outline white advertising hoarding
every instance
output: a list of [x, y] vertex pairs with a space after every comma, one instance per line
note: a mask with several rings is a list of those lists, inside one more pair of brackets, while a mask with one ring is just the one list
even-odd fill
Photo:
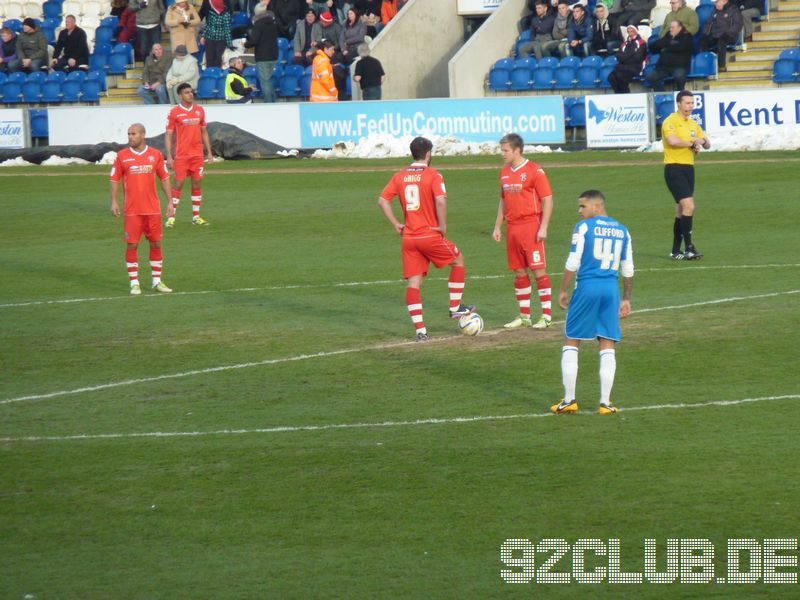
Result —
[[695, 108], [692, 115], [709, 134], [743, 131], [755, 127], [790, 127], [795, 129], [796, 134], [800, 137], [800, 131], [797, 126], [800, 122], [800, 87], [769, 90], [726, 92], [694, 92]]
[[485, 15], [489, 14], [499, 7], [503, 0], [458, 0], [457, 9], [459, 15]]
[[26, 147], [25, 130], [25, 115], [23, 109], [0, 109], [0, 148], [11, 149], [16, 149]]
[[606, 95], [589, 95], [585, 97], [587, 147], [594, 148], [633, 147], [648, 144], [653, 136], [648, 94], [610, 94]]
[[[166, 105], [98, 107], [62, 107], [49, 109], [49, 140], [51, 145], [95, 144], [105, 142], [127, 143], [127, 128], [133, 123], [138, 122], [144, 124], [148, 137], [154, 137], [164, 133], [167, 115], [172, 106]], [[260, 138], [288, 148], [300, 147], [299, 103], [240, 105], [212, 104], [204, 106], [207, 122], [219, 122], [233, 125]]]

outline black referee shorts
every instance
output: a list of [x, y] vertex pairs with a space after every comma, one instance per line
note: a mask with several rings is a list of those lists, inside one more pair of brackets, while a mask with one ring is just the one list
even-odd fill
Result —
[[666, 184], [676, 203], [685, 198], [693, 197], [694, 193], [694, 182], [695, 178], [693, 165], [681, 164], [666, 164], [664, 168], [664, 176]]

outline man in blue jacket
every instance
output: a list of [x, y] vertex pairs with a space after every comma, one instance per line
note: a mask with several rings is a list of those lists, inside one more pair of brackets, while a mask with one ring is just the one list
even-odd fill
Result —
[[581, 3], [577, 3], [572, 6], [572, 16], [568, 23], [567, 41], [563, 50], [562, 54], [566, 56], [588, 56], [591, 52], [591, 46], [593, 34], [593, 27], [592, 18], [586, 14], [586, 9]]

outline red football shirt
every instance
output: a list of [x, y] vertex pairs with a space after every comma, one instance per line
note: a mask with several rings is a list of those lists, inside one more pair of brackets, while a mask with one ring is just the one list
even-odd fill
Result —
[[[430, 227], [438, 227], [439, 223], [435, 205], [435, 197], [447, 195], [442, 175], [436, 170], [422, 163], [412, 163], [410, 166], [395, 174], [381, 193], [381, 198], [390, 202], [396, 197], [400, 197], [404, 220], [403, 237], [431, 237]], [[438, 235], [440, 232], [432, 232]]]
[[515, 169], [508, 165], [504, 166], [500, 173], [501, 195], [504, 202], [504, 216], [507, 224], [516, 224], [528, 222], [540, 218], [542, 211], [541, 199], [552, 195], [552, 191], [546, 175], [540, 166], [527, 159]]
[[122, 149], [118, 153], [110, 174], [111, 181], [123, 181], [124, 191], [124, 212], [125, 216], [161, 214], [159, 198], [156, 191], [155, 180], [156, 174], [161, 180], [169, 178], [161, 152], [147, 145], [141, 152], [137, 152], [130, 147]]
[[180, 104], [173, 107], [168, 115], [166, 129], [167, 133], [175, 130], [175, 143], [173, 149], [173, 159], [180, 159], [204, 156], [201, 128], [206, 127], [205, 112], [201, 106], [194, 104], [187, 108]]

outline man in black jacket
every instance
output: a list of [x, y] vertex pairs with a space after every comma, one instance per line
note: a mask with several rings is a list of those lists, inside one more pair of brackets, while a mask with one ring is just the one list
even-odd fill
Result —
[[76, 25], [76, 19], [72, 14], [65, 17], [65, 28], [60, 32], [54, 48], [52, 67], [55, 70], [69, 72], [79, 68], [88, 69], [89, 52], [86, 32]]
[[742, 16], [737, 6], [732, 4], [726, 0], [716, 0], [714, 3], [715, 11], [703, 27], [700, 46], [703, 51], [716, 51], [718, 55], [718, 64], [720, 73], [726, 71], [726, 58], [727, 46], [735, 43], [743, 27]]
[[655, 39], [650, 45], [650, 52], [659, 54], [659, 59], [654, 69], [647, 75], [646, 79], [653, 87], [655, 91], [664, 91], [664, 80], [673, 76], [678, 92], [684, 88], [687, 73], [690, 69], [693, 47], [693, 37], [679, 21], [673, 20], [669, 26], [669, 33], [663, 37]]
[[541, 0], [534, 5], [535, 13], [530, 22], [531, 40], [521, 45], [519, 51], [521, 56], [534, 54], [537, 60], [542, 59], [543, 55], [542, 48], [545, 43], [553, 40], [552, 32], [555, 20], [555, 14], [550, 10], [545, 0]]
[[303, 15], [303, 11], [299, 0], [271, 0], [269, 7], [274, 14], [279, 34], [282, 37], [293, 39], [296, 30], [297, 22]]
[[255, 63], [258, 71], [260, 87], [264, 97], [264, 102], [276, 102], [275, 93], [272, 81], [272, 75], [279, 56], [278, 43], [278, 29], [272, 12], [266, 9], [266, 5], [262, 3], [256, 6], [252, 27], [245, 43], [246, 48], [255, 48]]

